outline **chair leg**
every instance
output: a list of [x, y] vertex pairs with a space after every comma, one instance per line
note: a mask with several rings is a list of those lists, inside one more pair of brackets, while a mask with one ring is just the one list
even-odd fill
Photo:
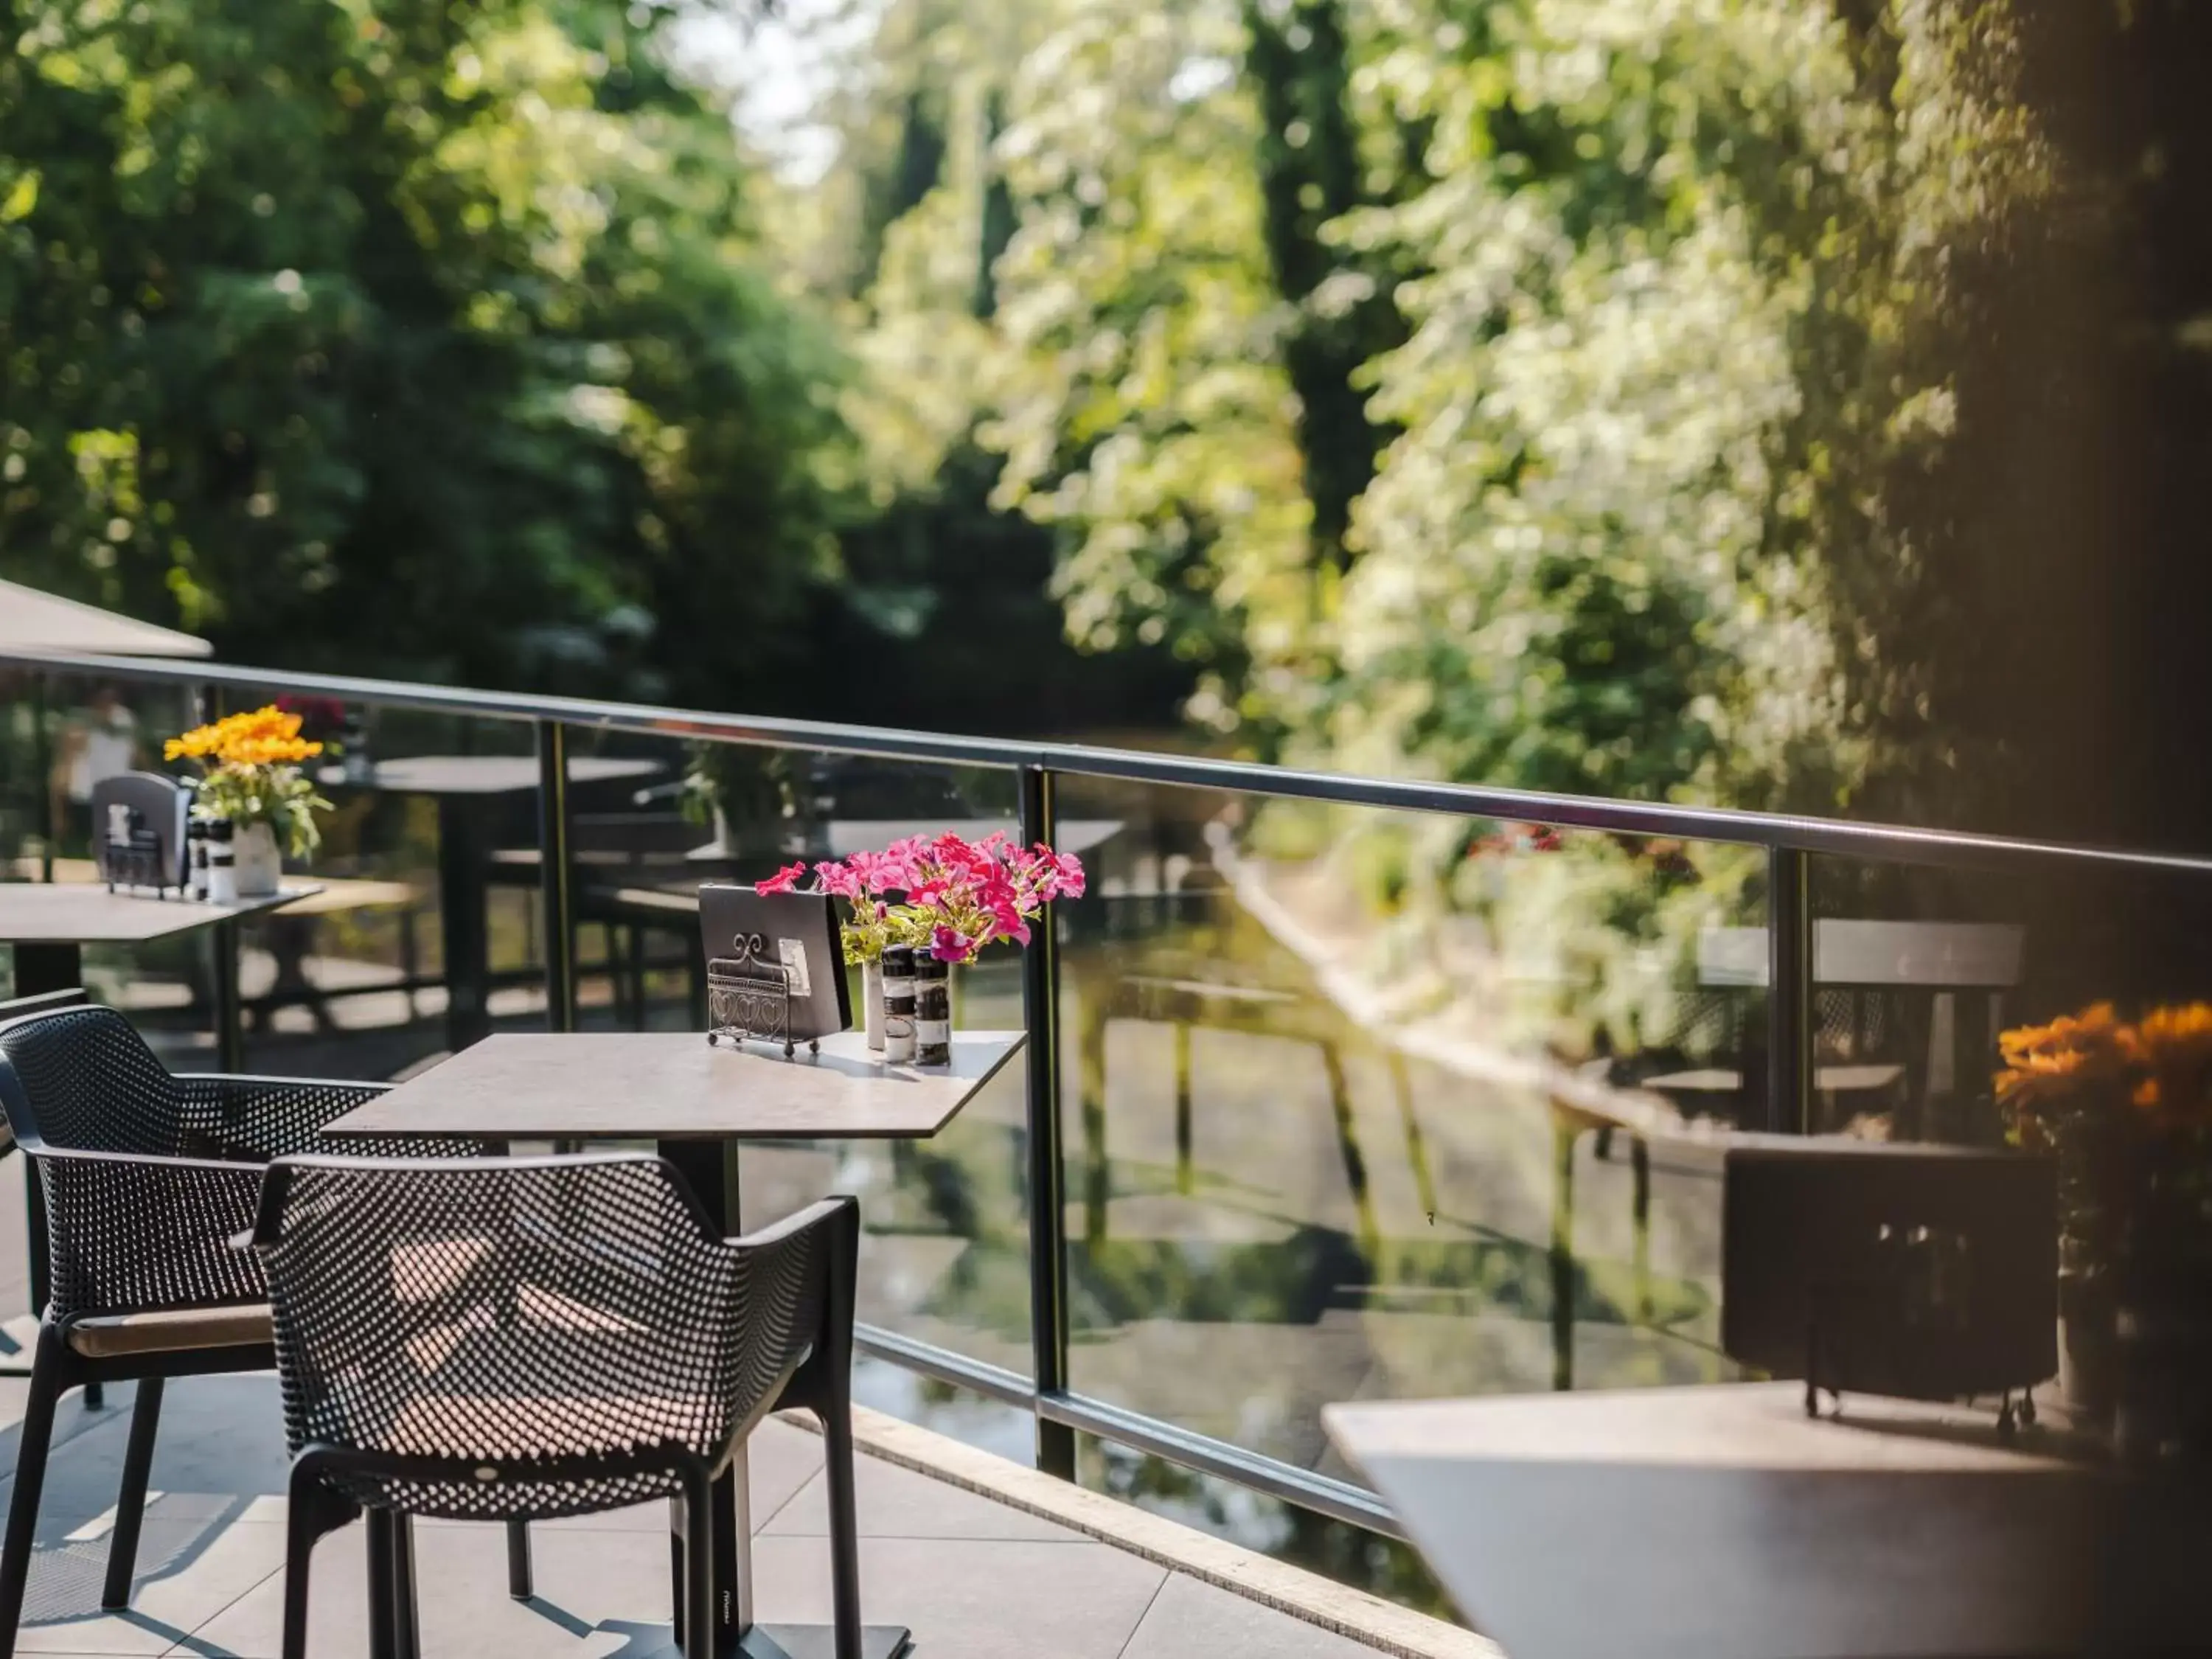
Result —
[[163, 1394], [162, 1378], [143, 1378], [137, 1386], [101, 1601], [103, 1609], [118, 1609], [129, 1606]]
[[684, 1498], [685, 1513], [682, 1618], [684, 1659], [717, 1659], [714, 1613], [712, 1480], [703, 1464], [696, 1464], [684, 1472]]
[[827, 1408], [819, 1413], [823, 1424], [829, 1538], [831, 1557], [835, 1659], [861, 1659], [863, 1629], [860, 1591], [860, 1571], [853, 1437], [848, 1400], [837, 1389]]
[[533, 1594], [533, 1579], [530, 1537], [526, 1521], [509, 1520], [506, 1524], [509, 1590], [510, 1597], [520, 1601], [530, 1599]]
[[401, 1659], [398, 1631], [393, 1515], [386, 1510], [371, 1508], [366, 1512], [369, 1645], [371, 1659]]
[[41, 1324], [25, 1413], [19, 1431], [18, 1461], [4, 1541], [0, 1547], [0, 1655], [14, 1654], [30, 1567], [57, 1400], [60, 1391], [63, 1356], [59, 1330], [51, 1324]]
[[419, 1659], [421, 1649], [419, 1606], [416, 1578], [411, 1516], [399, 1511], [392, 1516], [393, 1584], [396, 1646], [400, 1659]]
[[310, 1571], [313, 1547], [323, 1534], [317, 1511], [321, 1483], [309, 1472], [295, 1467], [289, 1483], [288, 1509], [281, 1650], [282, 1659], [307, 1659]]

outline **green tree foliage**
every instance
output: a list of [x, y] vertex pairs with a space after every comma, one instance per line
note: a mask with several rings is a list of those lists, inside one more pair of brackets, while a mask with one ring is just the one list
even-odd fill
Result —
[[[1057, 584], [1072, 637], [1096, 651], [1160, 643], [1206, 671], [1190, 713], [1259, 752], [1502, 782], [1832, 809], [1861, 799], [1957, 804], [1972, 761], [1956, 741], [1971, 650], [1947, 650], [1981, 560], [1952, 502], [1974, 465], [1958, 439], [1976, 326], [1999, 325], [1986, 276], [2025, 258], [2070, 187], [2023, 80], [2028, 47], [2012, 0], [1021, 0], [985, 30], [885, 28], [871, 64], [927, 63], [932, 92], [882, 98], [872, 202], [885, 212], [862, 348], [897, 408], [926, 386], [958, 406], [938, 423], [1005, 456], [995, 500], [1056, 533]], [[921, 108], [947, 132], [929, 191], [897, 212]], [[965, 307], [969, 258], [1004, 246], [981, 277], [992, 303]], [[941, 454], [908, 433], [872, 453]]]
[[745, 178], [722, 112], [659, 66], [656, 12], [574, 0], [369, 0], [271, 8], [235, 0], [15, 0], [0, 17], [0, 550], [9, 573], [206, 630], [246, 659], [363, 667], [484, 682], [623, 687], [729, 702], [777, 668], [834, 560], [836, 352], [774, 289], [749, 229]]

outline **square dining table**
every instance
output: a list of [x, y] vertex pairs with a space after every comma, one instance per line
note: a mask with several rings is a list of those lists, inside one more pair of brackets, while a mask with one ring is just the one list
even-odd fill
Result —
[[[778, 1043], [710, 1044], [702, 1032], [495, 1034], [330, 1123], [328, 1134], [455, 1136], [491, 1141], [651, 1141], [686, 1177], [717, 1227], [728, 1236], [740, 1231], [738, 1148], [743, 1142], [870, 1139], [927, 1139], [941, 1131], [1024, 1043], [1021, 1031], [963, 1031], [953, 1035], [951, 1064], [939, 1068], [888, 1063], [869, 1051], [860, 1032], [838, 1033], [787, 1060]], [[745, 1455], [742, 1446], [716, 1485], [712, 1509], [720, 1653], [750, 1659], [827, 1659], [833, 1650], [828, 1627], [755, 1625]], [[896, 1659], [910, 1646], [909, 1632], [896, 1626], [870, 1626], [863, 1659]]]

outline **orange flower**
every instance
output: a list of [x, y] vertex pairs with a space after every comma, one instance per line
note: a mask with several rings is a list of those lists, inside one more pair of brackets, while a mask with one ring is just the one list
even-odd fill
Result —
[[2076, 1016], [2059, 1018], [2043, 1026], [2017, 1028], [2001, 1034], [1998, 1045], [2006, 1066], [1994, 1076], [1996, 1099], [2011, 1118], [2014, 1137], [2032, 1146], [2046, 1144], [2058, 1119], [2091, 1109], [2099, 1098], [2099, 1085], [2124, 1079], [2129, 1066], [2121, 1045], [2121, 1029], [2113, 1005], [2100, 1002]]
[[188, 731], [164, 744], [166, 759], [193, 758], [224, 765], [249, 766], [295, 764], [321, 754], [323, 744], [300, 739], [301, 717], [270, 705]]
[[2212, 1117], [2212, 1005], [2201, 1002], [2156, 1009], [2121, 1033], [2121, 1045], [2130, 1061], [2143, 1073], [2132, 1094], [2134, 1103], [2165, 1127], [2179, 1127]]

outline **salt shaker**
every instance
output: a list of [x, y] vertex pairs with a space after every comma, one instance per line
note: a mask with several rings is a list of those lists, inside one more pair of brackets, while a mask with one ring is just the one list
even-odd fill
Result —
[[207, 826], [207, 877], [205, 897], [208, 902], [227, 906], [234, 905], [238, 899], [235, 864], [234, 825], [228, 819], [213, 819]]
[[185, 883], [187, 896], [195, 901], [204, 901], [208, 896], [209, 868], [209, 828], [210, 822], [207, 816], [196, 811], [188, 818], [185, 871]]
[[910, 1063], [916, 1058], [915, 991], [915, 952], [910, 945], [887, 945], [882, 954], [882, 976], [884, 1000], [884, 1054], [886, 1062]]

